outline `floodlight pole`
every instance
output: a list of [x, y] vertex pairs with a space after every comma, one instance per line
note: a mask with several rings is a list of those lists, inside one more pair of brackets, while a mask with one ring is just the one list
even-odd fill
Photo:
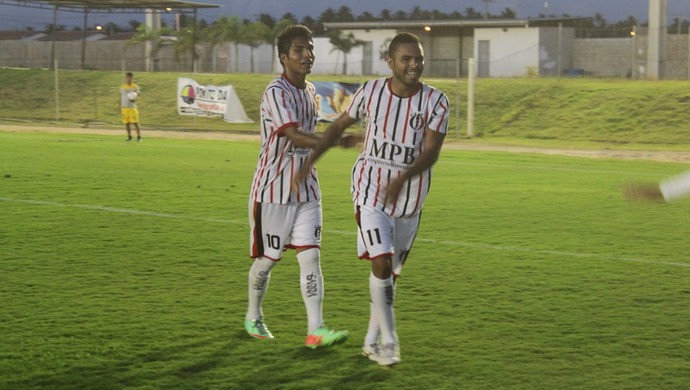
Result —
[[456, 84], [457, 88], [456, 93], [456, 100], [455, 104], [456, 110], [456, 116], [458, 131], [460, 134], [461, 127], [460, 123], [461, 123], [460, 107], [461, 103], [461, 82], [460, 82], [462, 75], [462, 59], [456, 59], [456, 78], [457, 82]]
[[477, 69], [476, 60], [473, 58], [468, 58], [468, 87], [467, 110], [467, 136], [470, 137], [474, 136], [474, 104], [475, 84], [475, 80]]
[[635, 81], [638, 77], [637, 73], [638, 71], [637, 59], [638, 53], [638, 39], [637, 35], [638, 35], [637, 27], [635, 24], [632, 28], [631, 36], [632, 40], [632, 46], [631, 69], [631, 79]]
[[[151, 41], [147, 40], [144, 42], [145, 60], [145, 69], [148, 71], [157, 71], [158, 66], [158, 59], [153, 57], [153, 45]], [[152, 9], [146, 9], [145, 19], [146, 27], [152, 31], [159, 31], [161, 27], [160, 13], [156, 10]]]
[[192, 61], [193, 73], [198, 73], [198, 58], [196, 44], [197, 46], [197, 30], [198, 24], [197, 19], [198, 15], [197, 8], [193, 8], [193, 12], [192, 41]]
[[563, 54], [562, 55], [563, 50], [562, 45], [563, 47], [563, 27], [562, 23], [558, 23], [558, 42], [557, 65], [557, 77], [561, 77], [563, 72], [562, 68]]
[[647, 64], [647, 78], [651, 80], [657, 80], [664, 77], [666, 56], [667, 22], [667, 0], [649, 0], [649, 18], [648, 41]]
[[58, 60], [54, 58], [53, 70], [54, 68], [54, 80], [55, 102], [55, 118], [58, 123], [60, 120], [60, 98], [59, 100], [60, 94], [59, 82], [58, 65]]
[[57, 2], [54, 8], [53, 19], [52, 30], [53, 28], [52, 34], [51, 53], [50, 66], [54, 66], [54, 64], [56, 60], [56, 43], [55, 39], [56, 35], [55, 36], [56, 31], [57, 19], [58, 7]]
[[82, 42], [81, 59], [81, 70], [85, 70], [85, 61], [86, 47], [87, 31], [88, 9], [89, 8], [84, 8], [83, 30]]

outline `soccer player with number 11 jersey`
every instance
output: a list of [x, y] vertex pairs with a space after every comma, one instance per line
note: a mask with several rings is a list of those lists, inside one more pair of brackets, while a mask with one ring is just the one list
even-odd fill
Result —
[[400, 33], [390, 42], [387, 61], [393, 76], [368, 81], [356, 91], [347, 109], [326, 131], [295, 178], [295, 183], [299, 183], [309, 175], [315, 161], [333, 145], [348, 127], [359, 121], [363, 121], [366, 128], [364, 147], [352, 170], [351, 188], [358, 231], [358, 256], [371, 261], [371, 273], [369, 279], [370, 301], [370, 320], [362, 351], [365, 356], [383, 366], [390, 366], [400, 363], [400, 345], [396, 330], [394, 312], [395, 282], [410, 251], [419, 227], [423, 203], [430, 188], [432, 179], [431, 169], [437, 160], [447, 131], [449, 111], [448, 99], [442, 92], [420, 81], [424, 66], [424, 53], [418, 37], [408, 33]]

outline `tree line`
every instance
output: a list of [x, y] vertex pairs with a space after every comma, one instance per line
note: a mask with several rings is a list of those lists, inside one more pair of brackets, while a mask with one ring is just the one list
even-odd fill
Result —
[[[133, 19], [124, 28], [111, 22], [100, 28], [104, 34], [112, 34], [120, 32], [135, 32], [129, 43], [151, 42], [154, 52], [165, 45], [173, 45], [176, 59], [187, 53], [191, 54], [193, 64], [198, 59], [197, 44], [206, 43], [213, 47], [229, 43], [248, 45], [252, 50], [263, 44], [274, 45], [274, 37], [284, 27], [291, 24], [300, 23], [310, 28], [317, 37], [328, 37], [332, 45], [346, 56], [353, 48], [365, 44], [350, 34], [346, 35], [339, 31], [325, 30], [324, 23], [339, 22], [457, 20], [500, 19], [517, 19], [516, 12], [508, 7], [498, 13], [482, 12], [470, 7], [461, 12], [457, 11], [446, 13], [437, 10], [427, 11], [416, 5], [408, 12], [383, 9], [378, 16], [365, 11], [356, 17], [348, 6], [343, 6], [337, 9], [328, 8], [317, 18], [306, 16], [300, 20], [293, 13], [287, 13], [278, 19], [267, 13], [260, 14], [254, 21], [234, 16], [223, 16], [210, 23], [203, 19], [197, 20], [186, 14], [179, 14], [177, 25], [171, 27], [163, 20], [161, 29], [154, 30]], [[632, 16], [618, 22], [610, 22], [598, 13], [591, 17], [574, 17], [568, 14], [556, 15], [539, 14], [538, 19], [570, 19], [567, 26], [574, 27], [578, 38], [604, 38], [629, 36], [635, 26], [642, 25]], [[669, 33], [687, 33], [689, 20], [676, 18], [669, 28]], [[47, 32], [65, 30], [65, 26], [49, 25]], [[252, 69], [253, 65], [253, 55], [250, 60]]]
[[[229, 18], [250, 30], [257, 27], [247, 27], [256, 23], [262, 24], [270, 30], [285, 20], [306, 25], [318, 36], [326, 36], [327, 32], [324, 27], [324, 23], [334, 22], [401, 21], [436, 20], [466, 20], [489, 19], [517, 19], [516, 11], [508, 7], [498, 13], [482, 12], [472, 7], [467, 8], [463, 11], [455, 11], [447, 13], [436, 10], [423, 10], [420, 6], [416, 6], [407, 12], [402, 10], [394, 11], [383, 9], [377, 16], [365, 11], [359, 15], [354, 15], [349, 7], [343, 6], [337, 9], [329, 8], [322, 12], [317, 19], [307, 15], [300, 20], [293, 13], [287, 13], [278, 19], [267, 13], [259, 14], [255, 20], [244, 19], [234, 16]], [[581, 31], [581, 35], [588, 35], [594, 37], [612, 37], [628, 35], [634, 26], [642, 24], [632, 16], [620, 21], [610, 22], [602, 15], [598, 13], [590, 17], [577, 17], [567, 14], [546, 14], [540, 13], [536, 19], [553, 18], [574, 18], [570, 25]], [[111, 22], [101, 27], [106, 34], [137, 31], [142, 23], [137, 20], [130, 20], [124, 27]], [[674, 18], [669, 28], [669, 33], [688, 33], [688, 18]], [[162, 21], [163, 26], [171, 30], [175, 28], [190, 28], [194, 26], [194, 19], [184, 12], [180, 17], [179, 26], [169, 26], [166, 21]], [[202, 19], [196, 22], [198, 31], [203, 31], [217, 23], [221, 19], [211, 22]], [[46, 32], [52, 32], [67, 29], [64, 25], [47, 24]], [[81, 27], [74, 27], [73, 30], [80, 31]]]

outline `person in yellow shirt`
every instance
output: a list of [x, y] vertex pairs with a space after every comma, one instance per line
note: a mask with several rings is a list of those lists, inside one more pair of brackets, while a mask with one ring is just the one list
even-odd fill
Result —
[[133, 83], [133, 73], [129, 72], [126, 75], [126, 82], [120, 86], [120, 108], [122, 119], [122, 123], [125, 124], [128, 138], [127, 137], [127, 142], [132, 140], [131, 126], [135, 128], [137, 136], [137, 141], [141, 141], [141, 133], [139, 123], [139, 113], [136, 102], [140, 94], [140, 88], [137, 84]]

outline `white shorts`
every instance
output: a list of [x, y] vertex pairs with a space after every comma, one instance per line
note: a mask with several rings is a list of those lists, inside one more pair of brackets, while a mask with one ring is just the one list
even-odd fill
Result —
[[374, 259], [384, 256], [390, 256], [392, 260], [392, 273], [399, 276], [416, 236], [420, 222], [421, 212], [409, 218], [395, 218], [377, 209], [365, 205], [361, 206], [355, 205], [355, 212], [358, 228], [358, 255], [360, 259]]
[[265, 257], [275, 261], [281, 260], [285, 248], [319, 248], [321, 240], [322, 221], [321, 200], [319, 199], [303, 203], [277, 204], [253, 202], [250, 198], [249, 205], [250, 247], [250, 258]]

